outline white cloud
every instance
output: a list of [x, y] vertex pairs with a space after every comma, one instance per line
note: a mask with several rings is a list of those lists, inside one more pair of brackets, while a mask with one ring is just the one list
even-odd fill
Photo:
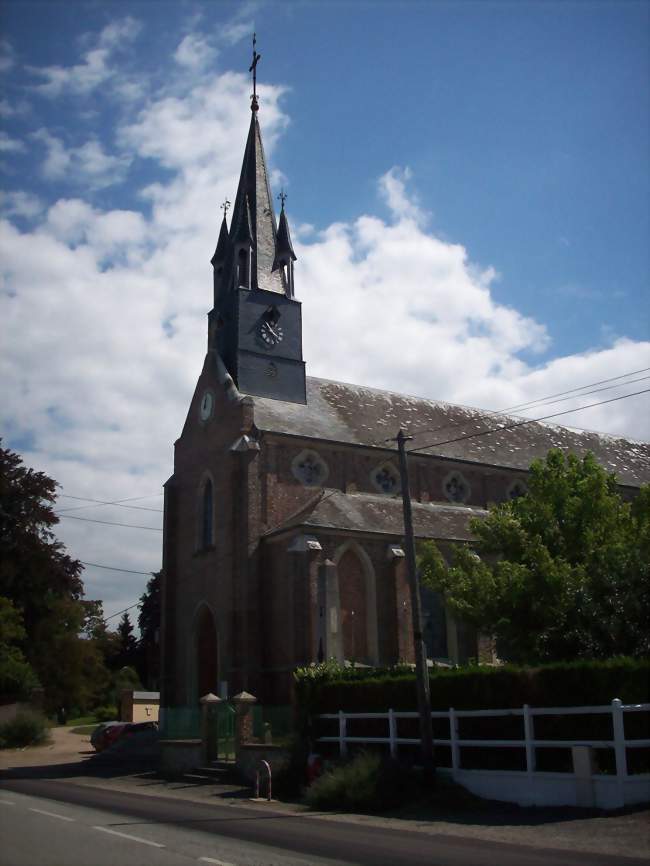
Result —
[[178, 65], [194, 70], [207, 66], [213, 60], [216, 55], [216, 49], [208, 43], [204, 36], [194, 33], [190, 33], [184, 37], [178, 46], [174, 54], [174, 59]]
[[0, 131], [0, 153], [13, 153], [25, 151], [25, 146], [23, 142], [17, 139], [11, 137], [6, 133]]
[[410, 169], [394, 166], [379, 179], [379, 190], [389, 208], [397, 218], [410, 220], [419, 224], [426, 222], [427, 215], [421, 210], [413, 196], [409, 197], [406, 191], [406, 183], [410, 180], [412, 175]]
[[35, 86], [36, 91], [45, 96], [57, 97], [66, 92], [79, 95], [86, 95], [114, 76], [115, 70], [110, 64], [112, 52], [123, 50], [135, 40], [141, 29], [141, 23], [128, 16], [106, 26], [97, 37], [95, 46], [84, 54], [81, 63], [67, 67], [56, 65], [45, 67], [27, 67], [28, 71], [37, 76], [45, 79], [43, 83]]
[[12, 46], [7, 39], [0, 39], [0, 72], [5, 72], [12, 68], [15, 62], [15, 54]]
[[91, 139], [76, 147], [67, 147], [61, 139], [53, 135], [44, 127], [31, 134], [33, 138], [44, 145], [46, 150], [45, 158], [41, 166], [41, 171], [44, 177], [50, 180], [57, 180], [65, 177], [73, 183], [88, 184], [94, 189], [105, 187], [122, 180], [129, 167], [131, 160], [129, 156], [108, 154], [98, 140]]
[[142, 23], [130, 16], [125, 17], [112, 22], [103, 28], [98, 38], [98, 45], [110, 51], [119, 49], [123, 49], [134, 41], [142, 30]]
[[219, 40], [225, 44], [233, 45], [245, 38], [251, 38], [254, 30], [254, 24], [255, 14], [262, 4], [261, 0], [244, 0], [238, 4], [237, 12], [227, 21], [220, 26], [217, 33]]
[[8, 118], [14, 116], [26, 114], [29, 110], [29, 104], [22, 100], [21, 100], [14, 104], [10, 103], [8, 99], [4, 98], [0, 100], [0, 117]]
[[44, 210], [44, 206], [41, 200], [33, 194], [22, 191], [12, 191], [0, 194], [0, 208], [5, 216], [17, 216], [31, 219], [43, 214]]

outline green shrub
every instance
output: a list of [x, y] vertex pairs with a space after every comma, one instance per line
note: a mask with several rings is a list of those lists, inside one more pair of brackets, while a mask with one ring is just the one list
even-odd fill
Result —
[[293, 733], [288, 739], [287, 744], [289, 755], [288, 761], [273, 778], [273, 788], [276, 793], [288, 797], [295, 797], [301, 794], [306, 782], [306, 770], [310, 747], [308, 741]]
[[108, 705], [97, 707], [93, 714], [97, 722], [101, 723], [102, 722], [117, 720], [119, 719], [119, 714], [116, 706]]
[[395, 762], [384, 760], [378, 755], [362, 751], [349, 762], [324, 772], [306, 791], [305, 800], [311, 809], [364, 812], [375, 812], [397, 807], [415, 798], [421, 789], [419, 781], [414, 774]]
[[0, 724], [0, 747], [5, 748], [20, 747], [39, 744], [45, 742], [49, 736], [49, 729], [46, 718], [36, 712], [24, 711], [19, 713], [12, 719]]
[[[432, 710], [462, 709], [517, 708], [527, 703], [535, 707], [608, 704], [616, 696], [626, 703], [650, 703], [650, 659], [613, 658], [615, 659], [551, 664], [534, 668], [506, 665], [499, 667], [476, 666], [436, 671], [429, 676]], [[377, 669], [342, 668], [329, 664], [300, 669], [295, 672], [296, 694], [299, 705], [304, 712], [313, 714], [337, 712], [382, 712], [390, 709], [408, 711], [417, 709], [417, 700], [414, 673], [405, 667]]]

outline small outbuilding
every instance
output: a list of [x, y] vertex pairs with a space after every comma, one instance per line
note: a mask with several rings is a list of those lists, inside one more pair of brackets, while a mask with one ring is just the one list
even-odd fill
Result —
[[137, 722], [158, 721], [159, 717], [160, 695], [159, 691], [145, 691], [123, 690], [121, 698], [120, 716], [120, 720], [126, 722]]

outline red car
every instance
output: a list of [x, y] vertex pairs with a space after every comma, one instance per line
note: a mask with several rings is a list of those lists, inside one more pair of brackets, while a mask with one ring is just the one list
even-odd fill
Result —
[[91, 734], [90, 742], [97, 752], [101, 752], [112, 744], [123, 732], [127, 726], [126, 722], [111, 721], [100, 724]]

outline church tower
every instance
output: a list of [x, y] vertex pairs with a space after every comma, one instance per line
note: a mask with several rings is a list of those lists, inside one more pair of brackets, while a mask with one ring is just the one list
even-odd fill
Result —
[[217, 351], [240, 393], [296, 403], [306, 403], [305, 367], [302, 357], [301, 305], [294, 297], [294, 254], [284, 204], [286, 195], [280, 194], [282, 204], [278, 226], [276, 222], [258, 118], [255, 71], [259, 56], [255, 52], [252, 65], [254, 89], [251, 107], [251, 119], [237, 192], [229, 230], [227, 224], [226, 213], [229, 203], [224, 203], [224, 215], [215, 252], [211, 261], [214, 272], [214, 305], [209, 314], [208, 349]]

